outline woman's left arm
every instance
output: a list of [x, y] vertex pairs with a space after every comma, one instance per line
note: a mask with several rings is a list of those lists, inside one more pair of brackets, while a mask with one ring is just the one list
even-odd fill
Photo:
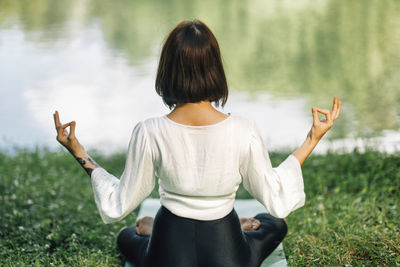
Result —
[[[305, 141], [296, 151], [292, 153], [297, 159], [301, 166], [306, 159], [311, 153], [327, 131], [333, 126], [334, 122], [339, 116], [340, 111], [342, 104], [342, 102], [338, 100], [337, 96], [334, 96], [332, 111], [322, 109], [314, 107], [312, 108], [313, 120], [313, 124], [311, 129], [309, 132]], [[325, 115], [325, 119], [319, 120], [318, 112]]]
[[[56, 140], [62, 144], [74, 157], [78, 162], [85, 170], [90, 177], [93, 171], [93, 170], [99, 166], [86, 152], [83, 146], [79, 142], [75, 135], [75, 130], [76, 122], [74, 121], [65, 124], [61, 124], [59, 117], [58, 110], [53, 114], [57, 135]], [[70, 125], [70, 130], [69, 134], [66, 128]]]

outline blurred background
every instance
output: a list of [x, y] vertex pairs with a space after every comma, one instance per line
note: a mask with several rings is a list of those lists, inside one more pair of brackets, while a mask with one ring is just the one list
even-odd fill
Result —
[[171, 29], [183, 19], [200, 19], [210, 27], [219, 42], [230, 91], [227, 105], [221, 111], [240, 115], [256, 121], [270, 150], [292, 149], [302, 143], [312, 123], [311, 106], [330, 109], [334, 94], [343, 102], [341, 116], [315, 152], [350, 149], [356, 146], [372, 145], [381, 150], [389, 151], [400, 150], [400, 1], [390, 0], [376, 1], [314, 0], [243, 0], [239, 1], [181, 0], [170, 1], [160, 0], [143, 1], [113, 0], [0, 0], [0, 148], [7, 149], [17, 145], [27, 147], [46, 145], [53, 149], [59, 148], [53, 121], [53, 112], [58, 109], [62, 124], [76, 119], [76, 135], [86, 149], [95, 148], [107, 154], [119, 150], [126, 150], [132, 130], [136, 123], [147, 118], [167, 114], [169, 110], [155, 92], [154, 83], [162, 43]]

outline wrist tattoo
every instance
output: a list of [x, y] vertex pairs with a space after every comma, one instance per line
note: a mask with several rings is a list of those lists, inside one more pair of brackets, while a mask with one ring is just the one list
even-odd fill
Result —
[[89, 155], [86, 159], [86, 160], [80, 157], [75, 157], [76, 159], [79, 163], [85, 170], [90, 177], [91, 175], [91, 174], [94, 169], [95, 168], [89, 167], [85, 167], [86, 163], [88, 162], [95, 166], [95, 167], [99, 167], [99, 166]]
[[88, 161], [96, 167], [98, 167], [100, 166], [96, 163], [98, 162], [95, 162], [89, 155], [88, 157]]

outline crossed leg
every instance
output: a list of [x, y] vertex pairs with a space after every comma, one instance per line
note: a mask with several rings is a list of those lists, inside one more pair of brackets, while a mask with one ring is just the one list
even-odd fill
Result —
[[[148, 216], [144, 216], [136, 222], [136, 233], [142, 235], [151, 235], [153, 226], [154, 218]], [[261, 224], [261, 222], [253, 217], [247, 218], [242, 217], [244, 218], [240, 218], [240, 222], [242, 230], [242, 231], [246, 231], [255, 230], [259, 228]], [[120, 230], [120, 233], [123, 229], [127, 228], [125, 227]]]
[[[287, 223], [282, 219], [278, 219], [266, 213], [259, 213], [255, 217], [247, 218], [241, 218], [239, 219], [242, 230], [250, 247], [253, 252], [248, 266], [259, 266], [264, 259], [276, 248], [286, 235], [287, 231]], [[119, 249], [126, 258], [137, 266], [143, 266], [145, 262], [137, 262], [144, 260], [143, 255], [147, 254], [147, 249], [153, 229], [154, 218], [146, 216], [137, 221], [136, 225], [135, 225], [121, 229], [117, 241]], [[132, 250], [132, 244], [137, 244], [133, 246], [137, 249]]]

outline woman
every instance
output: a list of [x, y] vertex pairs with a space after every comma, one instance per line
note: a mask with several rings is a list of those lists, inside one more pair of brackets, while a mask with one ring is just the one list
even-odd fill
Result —
[[[199, 20], [181, 22], [170, 33], [162, 49], [156, 80], [156, 91], [172, 111], [164, 116], [149, 118], [136, 124], [131, 135], [124, 172], [119, 180], [97, 164], [86, 152], [75, 136], [75, 121], [61, 125], [57, 110], [54, 115], [58, 141], [68, 149], [91, 177], [95, 200], [103, 222], [108, 223], [120, 220], [137, 207], [152, 191], [158, 177], [161, 207], [154, 218], [145, 217], [137, 221], [136, 225], [121, 230], [117, 241], [120, 251], [136, 266], [210, 266], [258, 266], [278, 245], [287, 233], [287, 226], [284, 218], [292, 211], [304, 205], [305, 198], [301, 166], [322, 137], [332, 126], [340, 111], [341, 104], [335, 96], [332, 111], [312, 108], [313, 124], [305, 142], [276, 168], [272, 166], [260, 133], [254, 122], [235, 114], [225, 114], [215, 109], [210, 102], [225, 105], [229, 93], [217, 41], [207, 26]], [[268, 213], [261, 213], [252, 218], [238, 218], [233, 206], [236, 192], [241, 182], [246, 190], [266, 207]], [[325, 114], [325, 119], [320, 121], [318, 113]], [[70, 125], [70, 133], [65, 129]]]

